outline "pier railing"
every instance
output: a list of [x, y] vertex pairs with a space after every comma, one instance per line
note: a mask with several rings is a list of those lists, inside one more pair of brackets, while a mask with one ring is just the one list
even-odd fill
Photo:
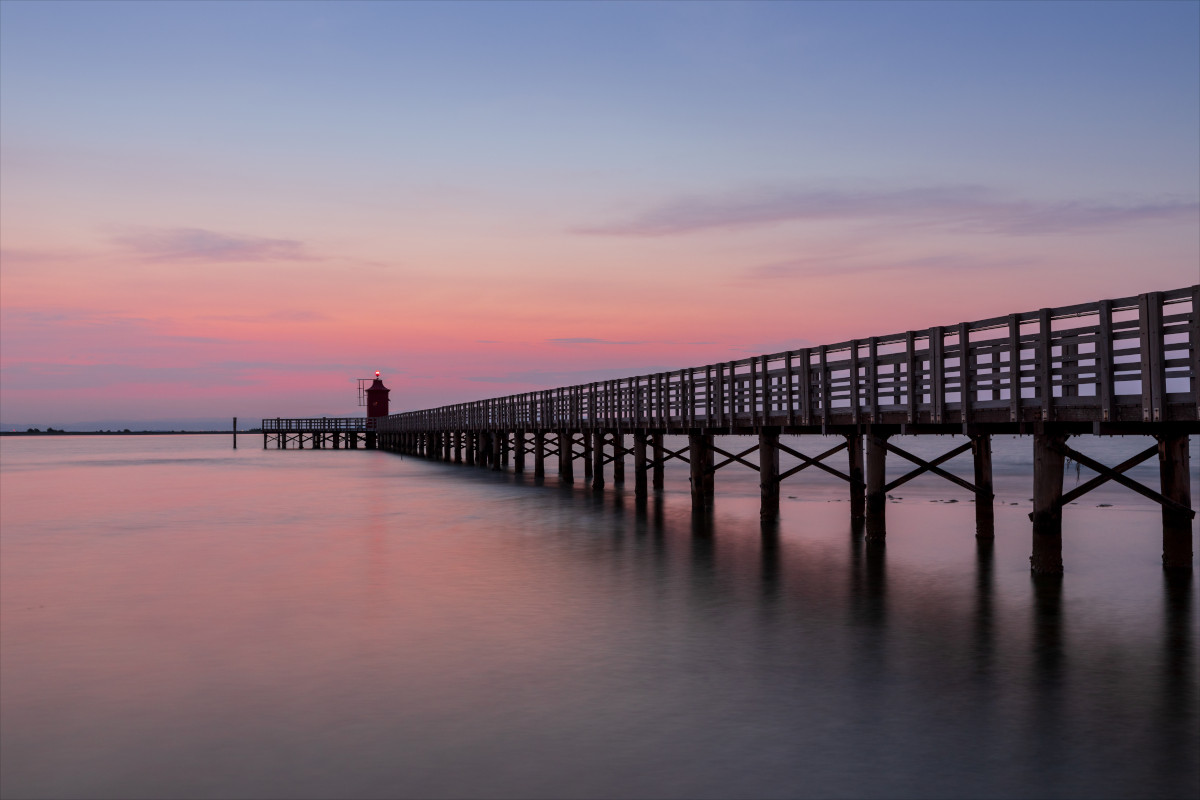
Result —
[[380, 432], [419, 432], [474, 429], [543, 430], [600, 428], [677, 430], [750, 428], [764, 426], [799, 427], [885, 423], [940, 425], [979, 422], [1069, 421], [1098, 423], [1192, 421], [1200, 418], [1200, 285], [1180, 289], [1022, 313], [793, 350], [672, 371], [569, 386], [379, 417]]
[[321, 417], [323, 418], [275, 418], [262, 420], [262, 429], [263, 433], [318, 432], [363, 432], [376, 430], [373, 424], [377, 418], [354, 417], [342, 418]]

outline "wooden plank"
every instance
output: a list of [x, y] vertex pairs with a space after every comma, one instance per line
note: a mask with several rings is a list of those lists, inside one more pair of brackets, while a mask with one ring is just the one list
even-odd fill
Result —
[[757, 426], [759, 421], [758, 412], [758, 375], [757, 362], [757, 358], [749, 358], [749, 365], [750, 369], [748, 383], [748, 396], [751, 426]]
[[1051, 312], [1050, 308], [1044, 308], [1039, 311], [1039, 324], [1036, 353], [1038, 361], [1036, 365], [1035, 394], [1040, 398], [1041, 418], [1044, 422], [1052, 419], [1053, 403], [1053, 359], [1052, 355], [1053, 339]]
[[1114, 368], [1114, 357], [1111, 301], [1104, 300], [1099, 303], [1098, 318], [1098, 330], [1096, 343], [1098, 393], [1101, 411], [1101, 420], [1107, 422], [1115, 420], [1115, 403], [1113, 378]]
[[932, 421], [937, 424], [944, 422], [944, 406], [945, 400], [944, 377], [944, 328], [940, 326], [935, 326], [929, 329], [928, 335], [929, 339], [930, 387], [932, 410]]
[[923, 395], [921, 388], [921, 377], [922, 371], [919, 366], [919, 362], [916, 353], [916, 332], [909, 330], [905, 335], [905, 352], [907, 375], [907, 423], [917, 423], [918, 407]]
[[785, 400], [787, 407], [787, 425], [795, 425], [796, 421], [794, 389], [793, 384], [794, 376], [793, 355], [793, 351], [788, 351], [785, 355]]
[[706, 365], [705, 370], [705, 425], [713, 425], [713, 382], [712, 365]]
[[729, 412], [729, 424], [732, 428], [736, 423], [737, 409], [737, 389], [736, 360], [729, 362], [728, 402]]
[[879, 400], [878, 349], [878, 337], [870, 337], [869, 342], [868, 362], [867, 369], [868, 391], [868, 422], [875, 423], [879, 421]]
[[831, 391], [827, 361], [827, 346], [822, 345], [819, 349], [819, 370], [818, 383], [821, 394], [821, 416], [823, 432], [830, 422]]
[[971, 408], [973, 404], [975, 386], [973, 366], [971, 362], [969, 334], [970, 335], [968, 324], [964, 322], [958, 325], [959, 353], [959, 375], [960, 417], [966, 433], [966, 426], [971, 420]]
[[1162, 421], [1162, 412], [1164, 389], [1162, 318], [1162, 299], [1161, 292], [1151, 292], [1139, 296], [1139, 329], [1141, 352], [1142, 376], [1142, 420], [1157, 422]]
[[860, 402], [861, 382], [859, 374], [859, 348], [860, 342], [857, 338], [851, 341], [849, 352], [849, 392], [852, 423], [860, 424]]
[[801, 415], [802, 425], [813, 425], [813, 413], [811, 373], [811, 348], [804, 348], [800, 351], [801, 357], [801, 369], [799, 383], [801, 406]]
[[1190, 355], [1190, 386], [1192, 395], [1196, 400], [1196, 406], [1197, 418], [1200, 419], [1200, 284], [1191, 287], [1191, 306], [1188, 343]]

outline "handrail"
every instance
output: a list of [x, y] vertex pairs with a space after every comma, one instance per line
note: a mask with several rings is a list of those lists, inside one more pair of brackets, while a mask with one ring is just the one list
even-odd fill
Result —
[[352, 417], [346, 418], [338, 418], [323, 417], [319, 418], [275, 418], [262, 420], [262, 431], [266, 433], [303, 431], [304, 432], [362, 432], [375, 430], [374, 422], [377, 418]]
[[1200, 284], [1183, 288], [853, 340], [659, 373], [574, 385], [378, 417], [380, 432], [416, 432], [471, 429], [678, 428], [880, 422], [883, 418], [944, 424], [952, 420], [968, 423], [977, 412], [993, 418], [1007, 409], [1010, 422], [1034, 416], [1048, 421], [1068, 412], [1099, 421], [1163, 421], [1167, 406], [1189, 405], [1200, 419]]

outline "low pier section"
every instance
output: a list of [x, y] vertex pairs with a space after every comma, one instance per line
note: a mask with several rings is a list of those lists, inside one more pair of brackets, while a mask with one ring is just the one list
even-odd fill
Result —
[[[1167, 568], [1191, 569], [1193, 523], [1187, 437], [1200, 431], [1200, 286], [1183, 288], [871, 337], [659, 373], [557, 388], [387, 416], [377, 420], [378, 443], [385, 449], [503, 470], [512, 458], [515, 470], [523, 471], [532, 452], [535, 475], [544, 475], [546, 456], [557, 455], [560, 482], [575, 482], [575, 460], [583, 459], [584, 478], [598, 492], [606, 486], [606, 467], [615, 486], [624, 484], [626, 459], [632, 459], [635, 495], [661, 489], [664, 464], [675, 459], [689, 465], [694, 510], [704, 514], [713, 506], [715, 472], [731, 465], [759, 472], [764, 520], [778, 515], [780, 483], [811, 467], [847, 482], [852, 520], [863, 523], [868, 539], [886, 536], [886, 493], [919, 476], [932, 475], [954, 483], [975, 497], [978, 537], [992, 537], [991, 435], [1030, 435], [1033, 448], [1033, 570], [1061, 573], [1061, 524], [1064, 505], [1103, 482], [1113, 480], [1162, 505], [1163, 561]], [[1068, 445], [1082, 435], [1144, 435], [1156, 437], [1157, 445], [1123, 464], [1107, 467]], [[928, 462], [889, 441], [897, 434], [966, 434], [968, 442]], [[842, 442], [816, 455], [786, 445], [779, 436], [841, 436]], [[1064, 494], [1063, 469], [1068, 458], [1097, 471], [1097, 478]], [[1123, 474], [1134, 465], [1158, 456], [1161, 485], [1149, 488]], [[973, 482], [953, 474], [939, 465], [970, 450], [974, 463]], [[884, 468], [889, 454], [908, 461], [912, 470], [888, 482]], [[747, 436], [747, 447], [728, 452], [715, 445], [713, 436]], [[674, 452], [663, 443], [664, 434], [687, 436], [687, 445]], [[780, 451], [800, 460], [796, 467], [780, 472]]]
[[356, 449], [360, 448], [373, 449], [377, 447], [376, 418], [353, 417], [347, 418], [322, 417], [318, 418], [278, 418], [262, 420], [263, 448], [268, 449], [273, 443], [277, 449]]

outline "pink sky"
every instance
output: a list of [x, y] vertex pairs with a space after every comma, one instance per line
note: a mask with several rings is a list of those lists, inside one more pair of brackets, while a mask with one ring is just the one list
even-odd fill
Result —
[[[1188, 285], [1200, 281], [1198, 40], [1192, 4], [1155, 5], [1130, 19], [1087, 3], [1071, 9], [919, 7], [962, 36], [944, 38], [905, 16], [928, 53], [901, 48], [884, 31], [897, 20], [806, 4], [688, 12], [669, 5], [518, 9], [547, 36], [470, 49], [473, 36], [487, 37], [492, 12], [471, 5], [452, 23], [440, 7], [379, 4], [322, 7], [328, 28], [315, 27], [301, 5], [82, 4], [48, 8], [5, 3], [3, 7], [0, 220], [0, 426], [66, 426], [105, 420], [187, 420], [357, 414], [354, 379], [382, 369], [396, 411], [738, 358], [746, 355]], [[640, 24], [623, 44], [637, 75], [611, 71], [605, 25]], [[378, 37], [388, 28], [425, 31], [404, 50]], [[1111, 48], [1048, 36], [1084, 25]], [[874, 66], [853, 54], [891, 41], [891, 60]], [[973, 13], [988, 17], [988, 34], [972, 51]], [[1026, 32], [1033, 13], [1052, 44]], [[1030, 55], [1020, 66], [1006, 60], [1009, 45]], [[437, 43], [457, 49], [458, 61], [443, 62]]]

